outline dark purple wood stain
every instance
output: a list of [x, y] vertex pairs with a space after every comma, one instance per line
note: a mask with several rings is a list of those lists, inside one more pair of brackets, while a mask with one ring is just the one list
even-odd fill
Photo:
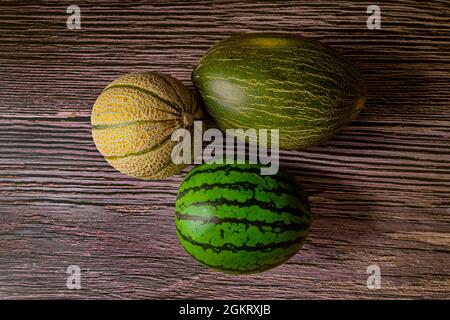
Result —
[[[196, 1], [183, 2], [153, 1], [99, 1], [88, 3], [77, 1], [82, 13], [82, 29], [74, 32], [66, 28], [66, 7], [74, 3], [67, 1], [46, 1], [45, 7], [30, 1], [0, 1], [0, 243], [0, 298], [310, 298], [450, 298], [450, 6], [448, 1], [403, 1], [399, 4], [378, 1], [382, 11], [382, 30], [366, 29], [367, 4], [356, 1], [257, 2], [253, 3]], [[282, 164], [310, 192], [313, 220], [310, 235], [303, 249], [285, 265], [260, 275], [237, 277], [210, 272], [192, 260], [178, 244], [173, 223], [174, 202], [182, 174], [163, 181], [141, 181], [127, 177], [111, 168], [96, 150], [90, 134], [90, 112], [95, 99], [105, 86], [119, 75], [136, 70], [157, 71], [173, 75], [192, 88], [190, 73], [204, 52], [217, 41], [237, 32], [268, 31], [290, 32], [319, 39], [345, 54], [363, 74], [368, 90], [367, 106], [356, 120], [328, 144], [300, 152], [282, 152]], [[65, 269], [72, 263], [82, 268], [82, 290], [67, 290]], [[382, 289], [368, 291], [366, 267], [378, 263], [382, 273]]]

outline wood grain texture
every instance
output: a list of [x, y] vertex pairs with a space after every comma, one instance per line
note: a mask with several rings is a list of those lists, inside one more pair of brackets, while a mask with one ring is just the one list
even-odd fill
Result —
[[[376, 1], [382, 11], [382, 30], [368, 30], [366, 24], [368, 3], [356, 1], [285, 1], [281, 2], [199, 1], [76, 1], [82, 12], [82, 30], [68, 30], [66, 9], [73, 1], [17, 1], [1, 0], [0, 10], [0, 298], [208, 298], [262, 299], [281, 298], [450, 298], [450, 3], [446, 1]], [[367, 106], [354, 122], [327, 144], [300, 152], [281, 152], [281, 164], [309, 191], [313, 216], [312, 228], [304, 249], [283, 266], [259, 275], [241, 277], [222, 275], [205, 269], [190, 258], [178, 244], [173, 223], [174, 202], [182, 174], [160, 182], [142, 181], [124, 176], [107, 165], [94, 146], [90, 131], [90, 110], [97, 96], [110, 81], [125, 73], [138, 70], [158, 71], [173, 75], [192, 88], [190, 73], [204, 52], [217, 41], [237, 32], [268, 31], [290, 32], [319, 39], [345, 54], [362, 73], [368, 90]], [[67, 290], [65, 268], [74, 264], [82, 268], [82, 290]], [[382, 271], [381, 290], [368, 290], [366, 268], [377, 263]]]

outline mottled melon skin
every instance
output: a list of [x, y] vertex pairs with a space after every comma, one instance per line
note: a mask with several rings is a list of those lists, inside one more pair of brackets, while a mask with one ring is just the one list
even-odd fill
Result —
[[189, 128], [192, 132], [192, 121], [202, 117], [202, 113], [193, 94], [179, 81], [171, 76], [149, 72], [147, 73], [133, 73], [122, 76], [108, 85], [97, 99], [93, 107], [91, 118], [93, 140], [97, 148], [111, 166], [123, 173], [137, 178], [149, 180], [162, 179], [172, 175], [184, 168], [186, 164], [176, 165], [171, 160], [171, 149], [179, 142], [171, 141], [172, 132], [179, 128]]
[[364, 105], [365, 99], [365, 87], [358, 71], [340, 54], [316, 40], [283, 34], [271, 33], [252, 33], [235, 35], [216, 44], [204, 55], [192, 75], [192, 79], [205, 105], [205, 109], [213, 118], [220, 129], [279, 129], [279, 144], [282, 149], [302, 149], [319, 144], [329, 139], [355, 117]]
[[225, 273], [238, 274], [249, 274], [265, 271], [284, 263], [300, 249], [308, 233], [310, 222], [310, 209], [306, 193], [289, 174], [281, 170], [274, 176], [260, 176], [260, 164], [205, 164], [196, 167], [186, 175], [180, 187], [177, 197], [175, 211], [175, 222], [177, 235], [182, 246], [192, 257], [205, 266]]

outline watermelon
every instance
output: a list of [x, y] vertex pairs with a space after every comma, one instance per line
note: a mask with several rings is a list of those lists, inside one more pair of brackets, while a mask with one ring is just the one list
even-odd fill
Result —
[[[220, 129], [279, 129], [279, 146], [283, 149], [303, 149], [328, 140], [345, 125], [353, 119], [365, 104], [365, 88], [359, 72], [340, 54], [316, 40], [283, 34], [271, 33], [252, 33], [232, 36], [220, 42], [207, 51], [193, 72], [192, 79], [208, 112], [213, 118]], [[240, 133], [241, 138], [245, 139], [245, 134]], [[261, 145], [266, 141], [259, 141]]]
[[300, 249], [308, 233], [310, 222], [310, 211], [306, 193], [288, 174], [280, 170], [276, 176], [260, 176], [260, 164], [209, 164], [205, 163], [191, 170], [183, 180], [177, 196], [175, 214], [176, 233], [183, 248], [196, 260], [205, 266], [222, 272], [234, 274], [245, 274], [261, 272], [282, 264]]

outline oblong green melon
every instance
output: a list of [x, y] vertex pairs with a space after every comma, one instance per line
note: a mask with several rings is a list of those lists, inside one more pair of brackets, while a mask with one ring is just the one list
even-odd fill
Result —
[[[302, 149], [326, 141], [356, 116], [365, 103], [365, 88], [360, 75], [343, 56], [316, 40], [289, 35], [272, 33], [252, 33], [233, 36], [218, 43], [205, 54], [192, 74], [192, 79], [208, 111], [220, 129], [279, 129], [280, 147], [284, 149]], [[259, 144], [265, 145], [265, 141], [260, 141]]]
[[280, 170], [276, 176], [260, 176], [260, 165], [246, 164], [205, 164], [195, 167], [188, 173], [181, 184], [176, 201], [175, 223], [177, 235], [182, 246], [192, 257], [207, 267], [227, 273], [244, 274], [261, 272], [280, 265], [292, 256], [301, 248], [309, 230], [310, 220], [310, 210], [306, 194], [288, 174]]

